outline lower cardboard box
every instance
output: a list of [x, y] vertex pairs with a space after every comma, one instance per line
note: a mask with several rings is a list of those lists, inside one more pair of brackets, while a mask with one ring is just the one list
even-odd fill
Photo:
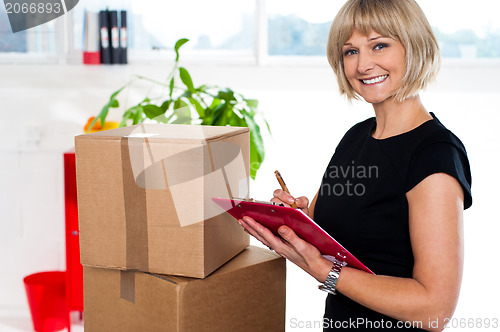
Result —
[[285, 260], [269, 250], [252, 246], [248, 248], [204, 279], [199, 279], [131, 271], [123, 271], [84, 266], [84, 327], [86, 332], [103, 331], [135, 331], [196, 332], [202, 331], [211, 332], [247, 332], [276, 332], [285, 330], [285, 301], [286, 273]]

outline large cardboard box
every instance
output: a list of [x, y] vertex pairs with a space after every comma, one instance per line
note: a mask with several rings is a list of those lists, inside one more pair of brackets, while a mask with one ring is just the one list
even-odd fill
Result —
[[77, 136], [75, 140], [78, 206], [80, 233], [81, 261], [82, 265], [119, 269], [132, 269], [141, 271], [201, 278], [205, 277], [247, 247], [249, 243], [249, 237], [230, 215], [217, 206], [210, 198], [215, 197], [248, 197], [249, 157], [249, 128], [151, 124], [141, 124], [134, 126]]
[[84, 327], [86, 332], [106, 331], [111, 332], [163, 331], [168, 332], [257, 332], [277, 332], [285, 330], [285, 293], [286, 275], [285, 260], [269, 250], [251, 246], [205, 279], [197, 279], [153, 274], [131, 271], [121, 271], [89, 267], [84, 267]]

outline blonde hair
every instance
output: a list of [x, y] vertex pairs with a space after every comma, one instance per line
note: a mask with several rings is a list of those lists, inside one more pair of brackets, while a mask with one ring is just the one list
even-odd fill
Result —
[[439, 47], [431, 27], [421, 9], [414, 0], [349, 0], [344, 5], [335, 18], [331, 26], [327, 46], [327, 58], [337, 77], [340, 93], [346, 95], [348, 99], [359, 99], [358, 95], [354, 90], [345, 76], [342, 49], [345, 43], [351, 36], [355, 29], [364, 35], [369, 35], [373, 30], [382, 35], [400, 41], [405, 49], [406, 67], [406, 73], [402, 80], [402, 84], [395, 96], [396, 100], [401, 101], [416, 94], [435, 78], [441, 63]]

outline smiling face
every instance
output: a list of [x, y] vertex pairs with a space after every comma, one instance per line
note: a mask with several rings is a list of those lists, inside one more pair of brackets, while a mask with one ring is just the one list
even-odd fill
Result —
[[353, 33], [343, 46], [343, 62], [345, 75], [355, 92], [365, 99], [368, 102], [374, 104], [380, 104], [384, 102], [391, 101], [400, 88], [402, 79], [406, 73], [405, 49], [399, 41], [382, 35], [372, 30], [369, 35], [363, 35], [356, 30]]

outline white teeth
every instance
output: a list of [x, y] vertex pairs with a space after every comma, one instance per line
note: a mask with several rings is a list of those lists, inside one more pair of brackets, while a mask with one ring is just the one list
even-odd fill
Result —
[[382, 81], [386, 79], [388, 75], [382, 75], [384, 76], [380, 76], [369, 80], [362, 80], [364, 84], [374, 84]]

